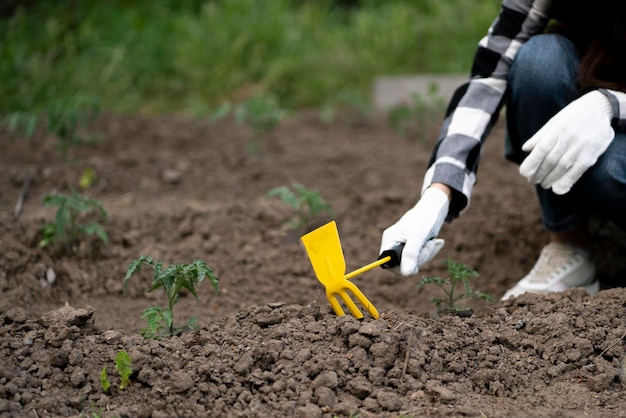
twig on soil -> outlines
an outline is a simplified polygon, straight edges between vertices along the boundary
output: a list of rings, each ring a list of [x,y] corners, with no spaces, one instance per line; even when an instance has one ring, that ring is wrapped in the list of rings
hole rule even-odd
[[[392,328],[395,331],[401,328],[406,326],[407,327],[415,328],[416,324],[418,324],[423,327],[426,320],[427,319],[421,318],[416,318],[416,319],[409,321],[402,322]]]
[[[19,196],[15,207],[14,214],[15,218],[17,218],[21,215],[25,201],[27,197],[31,178],[30,174],[25,174]]]
[[[404,381],[404,377],[405,377],[409,359],[410,358],[410,354],[411,346],[413,338],[410,334],[407,340],[406,350],[404,362],[401,377],[401,381]]]
[[[608,347],[599,354],[594,360],[594,361],[601,357],[602,356],[612,348],[615,346],[626,337],[626,331],[617,341]]]

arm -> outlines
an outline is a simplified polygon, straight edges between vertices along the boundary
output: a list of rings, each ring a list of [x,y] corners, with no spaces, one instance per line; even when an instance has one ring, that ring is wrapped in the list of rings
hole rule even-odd
[[[483,142],[497,118],[505,99],[508,70],[520,46],[533,35],[543,32],[548,20],[551,0],[504,0],[499,16],[492,24],[487,34],[479,43],[472,68],[470,81],[457,89],[448,106],[438,141],[432,154],[428,169],[424,178],[423,191],[434,183],[442,183],[448,185],[452,192],[448,220],[454,219],[469,205],[472,188],[476,181],[476,175]]]
[[[547,22],[551,0],[504,0],[500,15],[492,25],[486,37],[480,41],[474,61],[471,80],[456,91],[449,104],[438,141],[425,176],[420,200],[395,223],[383,232],[380,250],[381,257],[393,250],[400,264],[383,265],[406,276],[417,273],[420,266],[433,258],[444,245],[444,241],[437,237],[444,221],[454,219],[469,203],[471,191],[474,184],[482,142],[496,119],[505,97],[508,69],[519,47],[531,36],[543,31]]]

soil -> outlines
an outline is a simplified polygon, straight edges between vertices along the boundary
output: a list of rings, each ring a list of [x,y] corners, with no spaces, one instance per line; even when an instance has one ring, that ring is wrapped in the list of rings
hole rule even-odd
[[[623,232],[594,217],[592,227],[603,290],[592,297],[577,289],[545,296],[525,295],[504,302],[498,298],[530,269],[546,239],[533,189],[503,157],[503,128],[498,124],[487,142],[471,206],[463,216],[441,229],[446,245],[440,254],[414,277],[402,277],[378,268],[352,279],[379,311],[380,319],[334,315],[298,237],[330,220],[324,213],[297,231],[287,222],[294,212],[282,201],[265,197],[271,188],[299,183],[320,193],[335,212],[348,272],[376,260],[382,230],[397,220],[417,199],[432,144],[437,126],[419,128],[416,135],[398,136],[383,120],[347,115],[330,124],[321,122],[316,114],[304,113],[286,121],[264,139],[259,153],[249,153],[252,132],[228,119],[212,122],[176,117],[103,116],[92,129],[101,135],[100,142],[72,147],[67,159],[59,158],[56,139],[40,132],[31,140],[4,134],[0,146],[0,351],[0,417],[95,416],[142,417],[199,416],[256,417],[557,416],[626,416],[626,290],[621,288],[626,277],[626,240]],[[147,292],[152,278],[145,269],[131,278],[124,293],[122,285],[129,263],[144,253],[166,263],[189,263],[202,258],[219,278],[220,292],[216,295],[207,281],[201,283],[197,298],[185,291],[174,310],[177,326],[196,316],[198,328],[154,341],[141,336],[143,309],[167,303],[162,292]],[[103,224],[109,239],[108,246],[91,236],[81,240],[70,255],[39,247],[41,226],[54,220],[55,208],[44,208],[41,197],[54,191],[68,193],[88,166],[94,170],[97,180],[83,193],[102,202],[109,216]],[[473,289],[493,295],[493,302],[476,299],[460,301],[474,310],[472,316],[438,315],[431,299],[444,296],[438,286],[416,289],[423,276],[448,277],[444,264],[448,258],[472,267],[480,274],[470,282]],[[130,386],[122,390],[114,358],[123,349],[131,356]],[[18,217],[14,211],[27,175],[28,196]],[[112,386],[106,394],[99,379],[105,366]]]

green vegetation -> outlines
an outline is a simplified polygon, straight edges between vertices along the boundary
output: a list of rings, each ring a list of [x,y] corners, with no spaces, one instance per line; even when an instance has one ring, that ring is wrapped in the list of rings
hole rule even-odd
[[[294,183],[292,187],[282,186],[271,189],[266,195],[267,198],[277,198],[290,207],[294,213],[289,222],[294,229],[299,230],[305,226],[310,221],[319,215],[326,214],[333,218],[335,215],[331,207],[316,190],[311,190],[300,184]]]
[[[101,386],[104,393],[108,394],[110,387],[110,382],[108,379],[106,364],[101,371],[100,380]]]
[[[416,133],[418,138],[427,138],[428,130],[440,123],[441,117],[444,113],[446,103],[442,99],[437,97],[437,86],[431,86],[428,97],[425,98],[416,93],[413,94],[409,103],[405,105],[400,105],[392,108],[388,114],[388,119],[389,123],[399,136],[405,136],[410,133]]]
[[[162,261],[153,260],[150,256],[142,255],[137,259],[131,262],[123,282],[124,291],[129,280],[134,273],[140,271],[143,265],[147,265],[152,268],[154,275],[149,292],[162,288],[168,300],[168,306],[165,310],[159,306],[153,306],[144,310],[142,318],[148,321],[148,327],[142,330],[142,336],[157,339],[165,335],[174,335],[183,330],[174,328],[174,305],[178,302],[182,290],[187,289],[198,300],[197,287],[205,278],[209,279],[216,293],[219,292],[218,279],[204,261],[196,260],[189,264],[172,264],[165,268]],[[196,321],[193,317],[189,322],[189,327],[195,327]],[[163,333],[163,323],[165,323],[167,332]]]
[[[286,117],[287,111],[281,107],[274,95],[258,94],[234,106],[228,102],[221,106],[214,114],[214,118],[220,118],[225,116],[231,112],[234,114],[235,120],[238,124],[247,126],[252,130],[253,138],[248,145],[248,152],[251,154],[257,154],[261,152],[264,138],[270,132]]]
[[[85,224],[79,223],[79,218],[95,210],[103,221],[107,220],[108,215],[101,202],[95,199],[92,199],[73,191],[71,195],[56,193],[44,196],[44,206],[58,206],[54,223],[46,224],[41,231],[43,237],[39,244],[42,248],[52,245],[55,250],[60,251],[73,252],[77,243],[82,236],[97,236],[104,244],[108,244],[108,237],[102,226],[99,222],[93,222]]]
[[[448,259],[445,264],[449,274],[450,278],[430,277],[423,278],[418,284],[418,289],[428,284],[435,284],[441,288],[447,296],[446,298],[434,298],[432,301],[436,306],[440,312],[446,311],[451,313],[460,314],[471,310],[466,307],[461,307],[456,305],[457,302],[463,299],[478,298],[489,301],[494,300],[490,295],[476,291],[472,292],[470,286],[469,279],[477,277],[478,273],[473,269],[466,265]],[[464,288],[464,292],[456,294],[455,289],[456,285],[461,283]],[[447,305],[446,309],[442,311],[440,306],[443,304]]]
[[[122,390],[128,387],[130,383],[130,377],[132,373],[131,364],[131,358],[125,350],[120,350],[117,354],[115,360],[115,370],[119,373],[120,377],[120,384],[119,389]],[[103,392],[107,394],[109,393],[110,386],[110,382],[108,378],[106,364],[102,370],[100,376],[100,382]]]
[[[128,354],[125,350],[120,350],[116,356],[115,361],[116,369],[120,375],[120,384],[119,388],[122,390],[128,387],[130,381],[130,377],[132,373],[130,356]]]
[[[55,135],[59,142],[58,147],[61,157],[66,158],[69,148],[76,145],[89,142],[94,142],[99,139],[97,135],[86,135],[80,132],[81,128],[89,126],[98,116],[100,111],[98,100],[93,97],[78,95],[74,97],[52,99],[45,110],[40,115],[36,110],[18,111],[10,113],[0,121],[0,126],[5,125],[11,133],[25,135],[30,138],[40,125],[49,133]]]
[[[445,73],[468,72],[476,45],[497,13],[501,0],[385,0],[362,0],[356,7],[346,7],[333,0],[241,0],[85,1],[61,0],[53,2],[16,0],[14,13],[0,17],[0,120],[31,133],[42,116],[56,108],[69,124],[56,125],[59,131],[71,132],[73,118],[79,119],[97,102],[101,108],[118,112],[185,112],[189,114],[208,115],[224,103],[241,103],[258,94],[272,94],[284,109],[327,108],[346,98],[368,97],[373,77],[384,74]]]
[[[89,407],[87,412],[81,412],[79,416],[82,418],[101,418],[102,416],[102,407],[99,406],[94,403],[92,403]]]

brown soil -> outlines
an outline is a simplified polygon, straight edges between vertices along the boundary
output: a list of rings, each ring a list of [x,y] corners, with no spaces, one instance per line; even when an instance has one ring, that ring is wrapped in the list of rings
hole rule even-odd
[[[0,416],[109,416],[132,417],[201,416],[265,417],[274,416],[322,417],[475,416],[626,416],[626,361],[626,290],[621,289],[626,270],[626,241],[623,233],[597,219],[593,225],[603,290],[593,298],[576,290],[545,296],[525,295],[509,302],[469,301],[475,313],[472,317],[438,316],[430,299],[443,296],[438,288],[416,288],[421,276],[447,275],[443,263],[448,257],[477,269],[480,276],[472,281],[472,288],[493,295],[496,300],[530,268],[546,239],[532,188],[518,175],[516,167],[502,159],[502,128],[497,126],[486,148],[470,211],[441,231],[446,244],[441,254],[414,278],[404,278],[378,268],[353,279],[382,315],[379,320],[334,316],[298,237],[286,222],[292,211],[281,202],[264,197],[271,188],[297,182],[320,192],[335,211],[348,271],[372,262],[377,256],[381,232],[416,202],[432,143],[397,137],[385,123],[351,116],[331,124],[322,124],[315,115],[306,114],[285,122],[266,138],[261,154],[247,153],[251,133],[229,120],[213,123],[176,118],[104,117],[94,129],[104,136],[100,143],[72,148],[68,162],[58,158],[55,139],[41,134],[31,141],[15,138],[0,141],[0,229],[2,236],[0,252]],[[216,296],[207,282],[201,284],[198,301],[186,292],[175,309],[175,321],[181,326],[195,316],[201,329],[158,340],[143,339],[141,313],[148,306],[166,304],[162,293],[146,293],[151,279],[145,270],[131,279],[126,293],[121,288],[128,264],[143,253],[165,262],[186,263],[203,258],[219,277],[221,290]],[[53,191],[68,192],[88,165],[96,171],[97,181],[85,194],[101,201],[107,210],[109,246],[90,238],[79,244],[73,255],[55,255],[50,248],[38,248],[40,227],[53,220],[55,208],[43,208],[41,197]],[[114,358],[122,348],[132,356],[131,386],[120,391]],[[22,214],[16,219],[14,209],[26,173],[32,177]],[[101,389],[100,374],[105,366],[112,384],[108,395]],[[306,227],[308,231],[329,220],[321,216]]]

